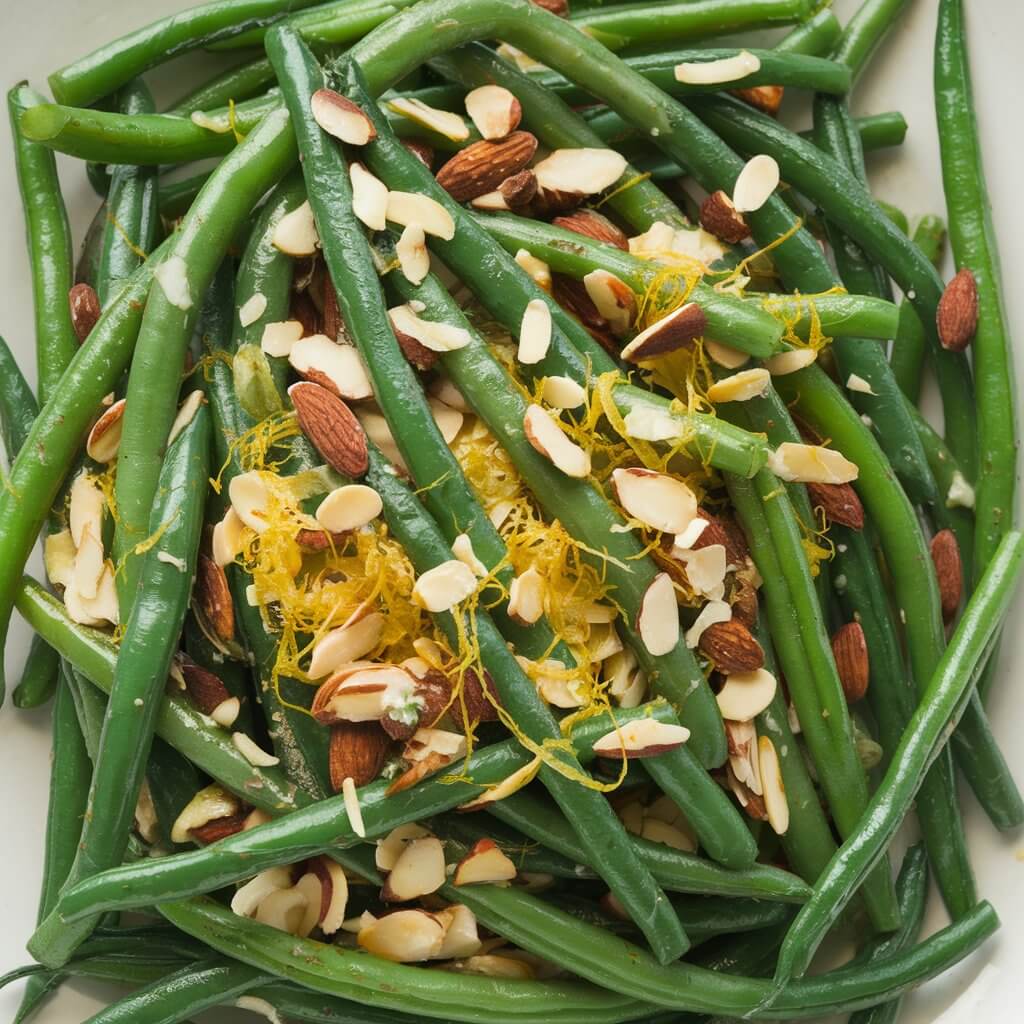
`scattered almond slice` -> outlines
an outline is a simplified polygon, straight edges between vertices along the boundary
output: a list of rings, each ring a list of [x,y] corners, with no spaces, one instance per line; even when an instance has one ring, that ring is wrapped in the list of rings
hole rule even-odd
[[[508,203],[503,194],[499,190],[489,192],[485,193],[470,200],[470,204],[473,208],[487,212],[505,212],[510,210]]]
[[[683,532],[697,515],[697,497],[687,484],[672,476],[637,467],[615,469],[612,474],[612,484],[618,501],[629,516],[656,530],[675,534]]]
[[[269,767],[280,763],[278,758],[259,747],[251,737],[241,732],[232,732],[232,741],[234,745],[250,764],[257,767]]]
[[[597,269],[584,276],[583,281],[587,294],[603,318],[608,321],[609,327],[618,336],[622,336],[629,331],[636,313],[636,298],[633,292],[620,278],[603,269]]]
[[[444,925],[444,939],[439,949],[432,955],[432,959],[446,959],[473,956],[483,947],[478,934],[477,922],[474,914],[464,904],[454,904],[435,915]]]
[[[663,844],[682,852],[693,853],[697,851],[697,844],[693,837],[677,825],[670,824],[656,818],[646,817],[643,822],[640,833],[641,837],[652,842]]]
[[[369,524],[380,515],[383,507],[379,494],[371,487],[361,484],[348,484],[335,489],[324,498],[316,509],[315,518],[324,529],[331,533],[342,533],[358,529]]]
[[[386,215],[388,200],[388,188],[360,162],[355,161],[350,164],[349,171],[352,193],[352,210],[356,217],[371,230],[380,231],[386,229]]]
[[[526,365],[532,365],[544,360],[551,342],[552,328],[551,312],[546,302],[540,299],[533,299],[528,302],[523,315],[520,330],[517,357],[518,361]]]
[[[215,563],[219,566],[223,567],[233,562],[242,551],[242,532],[245,525],[232,505],[227,511],[223,519],[214,526],[212,538],[212,553]]]
[[[430,396],[428,402],[432,415],[445,443],[450,445],[459,432],[464,421],[463,413]]]
[[[756,73],[762,67],[758,57],[746,50],[742,50],[732,56],[708,61],[684,62],[674,67],[674,78],[681,83],[695,85],[710,85],[733,82]]]
[[[725,684],[717,694],[716,699],[723,718],[741,722],[751,720],[768,707],[774,697],[776,690],[776,680],[773,674],[762,668],[749,672],[732,673],[727,676]]]
[[[171,827],[170,838],[173,843],[185,843],[190,841],[192,830],[219,819],[229,817],[239,813],[241,806],[237,797],[217,784],[211,784],[196,793],[181,811]]]
[[[545,190],[575,194],[592,195],[603,191],[617,181],[626,170],[627,160],[614,150],[605,148],[556,149],[533,167],[540,187]]]
[[[532,566],[513,579],[509,589],[509,598],[507,610],[509,616],[524,625],[532,625],[540,619],[544,612],[544,600],[545,586],[543,577]]]
[[[418,99],[411,97],[399,97],[385,101],[388,107],[393,111],[420,125],[458,142],[468,140],[470,133],[463,118],[452,112],[434,108]]]
[[[713,600],[707,602],[685,634],[685,643],[688,648],[693,649],[697,647],[701,636],[708,627],[715,624],[729,621],[732,617],[732,609],[726,601]]]
[[[557,375],[544,378],[542,389],[542,398],[549,405],[558,409],[572,409],[580,407],[586,400],[586,390],[570,377]]]
[[[376,840],[375,862],[378,869],[385,872],[391,871],[408,844],[412,841],[429,835],[429,831],[417,823],[411,822],[396,827],[385,836]]]
[[[749,354],[728,346],[709,338],[705,338],[703,343],[706,354],[715,363],[727,369],[737,369],[749,362],[750,358]]]
[[[781,836],[788,831],[790,816],[786,793],[777,751],[771,739],[762,735],[758,740],[758,751],[764,800],[769,823],[775,833]]]
[[[182,257],[176,254],[172,254],[163,260],[154,270],[153,277],[160,286],[165,298],[172,306],[183,311],[191,309],[193,304],[188,280],[187,265]]]
[[[539,759],[535,759],[517,770],[496,785],[488,788],[474,800],[460,806],[460,810],[466,811],[479,809],[489,803],[497,802],[511,795],[530,783],[537,775],[541,763]]]
[[[324,131],[343,142],[350,145],[362,146],[376,137],[376,129],[368,116],[357,104],[334,90],[322,88],[314,92],[310,100],[310,110],[317,123]]]
[[[119,622],[119,612],[114,570],[111,562],[107,559],[97,586],[95,597],[88,598],[79,593],[73,573],[64,593],[65,607],[70,618],[79,625],[102,626],[108,623],[115,625]]]
[[[447,611],[476,592],[477,579],[472,570],[458,559],[452,559],[436,566],[419,576],[412,591],[412,599],[416,604],[433,613]]]
[[[120,445],[125,407],[125,399],[120,399],[106,409],[90,430],[86,444],[86,451],[89,457],[100,463],[110,463],[116,458]]]
[[[973,509],[977,500],[974,489],[959,470],[955,470],[946,496],[946,506],[952,508],[959,507]]]
[[[642,599],[636,625],[642,641],[649,654],[659,656],[669,653],[678,643],[680,631],[678,606],[671,578],[667,573],[658,573],[646,589]]]
[[[260,347],[265,354],[272,357],[287,358],[293,346],[302,338],[304,330],[302,323],[297,320],[284,321],[268,323],[264,327],[261,337]]]
[[[378,721],[393,711],[407,707],[414,700],[415,681],[401,666],[356,662],[341,668],[318,688],[311,709],[312,716],[325,725],[342,721],[353,723]]]
[[[870,383],[865,379],[857,374],[851,373],[848,377],[845,385],[848,390],[873,396],[876,395]]]
[[[373,390],[365,364],[356,348],[350,345],[339,344],[323,334],[317,334],[299,339],[292,345],[288,357],[290,364],[305,378],[325,386],[342,398],[351,401],[364,400],[373,397]]]
[[[547,263],[535,257],[528,250],[520,248],[516,253],[514,258],[516,263],[526,272],[537,285],[550,293],[552,284],[551,271]],[[500,192],[495,194],[500,196]]]
[[[267,297],[261,292],[256,292],[239,307],[238,313],[240,325],[244,328],[256,322],[265,313],[267,306]]]
[[[655,221],[646,232],[628,239],[630,254],[648,254],[663,253],[672,250],[674,241],[675,229],[665,222]]]
[[[294,210],[284,215],[274,229],[271,240],[273,246],[284,254],[297,257],[314,255],[318,249],[320,241],[312,209],[307,199]]]
[[[488,884],[511,881],[517,876],[516,865],[509,859],[493,840],[481,837],[457,865],[452,881],[455,886],[463,886],[473,884]]]
[[[345,665],[354,662],[370,653],[379,643],[385,622],[384,615],[374,611],[349,621],[326,634],[314,646],[308,674],[313,679],[321,679]]]
[[[80,542],[75,552],[73,568],[74,586],[80,596],[91,601],[96,597],[105,564],[104,551],[102,541],[93,531],[93,524],[87,522],[83,528]]]
[[[689,739],[690,731],[679,724],[664,723],[652,718],[643,718],[615,729],[598,739],[593,746],[594,753],[599,757],[620,759],[624,757],[630,759],[658,756],[683,744]]]
[[[102,536],[102,525],[105,508],[105,499],[96,477],[83,470],[76,477],[71,486],[68,518],[71,537],[76,547],[81,545],[84,531],[88,526],[96,537]]]
[[[524,428],[527,438],[534,449],[547,458],[562,472],[571,477],[584,478],[590,474],[590,455],[577,445],[562,431],[557,422],[543,407],[532,404],[528,407],[524,420]]]
[[[852,482],[858,478],[858,467],[836,450],[824,447],[790,442],[784,442],[770,454],[767,467],[782,479],[791,482],[840,484]]]
[[[516,660],[534,683],[538,692],[545,702],[559,708],[566,709],[581,707],[584,701],[579,689],[578,681],[567,677],[565,664],[557,659],[545,659],[539,662],[533,662],[523,656],[517,655]]]
[[[503,138],[515,130],[521,120],[522,112],[519,100],[508,90],[498,85],[485,85],[472,90],[466,95],[465,102],[466,110],[483,139],[494,140]]]
[[[727,551],[723,544],[709,544],[699,549],[674,551],[672,555],[685,564],[688,581],[696,593],[713,600],[720,600],[724,593],[724,579],[727,568]]]
[[[623,420],[627,435],[632,438],[654,442],[679,439],[684,429],[678,418],[665,410],[652,406],[644,405],[630,409]]]
[[[261,903],[273,893],[291,888],[291,867],[283,865],[273,867],[260,872],[237,890],[232,898],[230,906],[234,914],[244,917],[252,917],[257,911]],[[189,836],[187,830],[184,835]]]
[[[430,258],[426,245],[424,231],[419,225],[409,224],[404,228],[396,246],[396,252],[403,275],[414,285],[420,284],[428,274],[430,267]]]
[[[403,754],[406,760],[413,762],[426,761],[439,754],[448,763],[465,755],[467,745],[466,738],[463,734],[443,729],[432,728],[419,728],[407,744]]]
[[[358,420],[368,439],[379,448],[381,452],[389,461],[404,472],[408,471],[397,444],[384,416],[373,410],[357,407],[355,411]]]
[[[768,370],[759,367],[741,371],[717,381],[707,389],[707,398],[714,403],[746,401],[763,395],[770,386],[771,376]]]
[[[417,315],[409,304],[389,308],[388,313],[395,330],[410,336],[425,347],[435,352],[443,353],[463,348],[472,340],[468,331],[464,328],[435,321],[424,320]]]
[[[359,931],[357,938],[358,944],[369,952],[384,959],[399,963],[424,961],[430,958],[435,950],[440,948],[444,939],[444,929],[436,917],[423,910],[412,909],[398,911],[377,919]]]
[[[230,482],[228,491],[232,509],[242,523],[259,533],[264,531],[269,526],[266,518],[269,495],[266,484],[258,471],[251,471],[234,477]]]
[[[381,899],[386,902],[405,902],[436,892],[446,881],[444,850],[440,840],[429,836],[410,840],[399,855],[388,875],[381,891]]]
[[[607,682],[610,695],[616,698],[620,707],[626,708],[638,706],[642,701],[646,691],[646,677],[638,665],[636,655],[628,647],[614,654],[603,663],[602,668],[603,677]]]
[[[626,360],[638,362],[678,350],[702,335],[706,327],[706,318],[700,307],[694,302],[686,302],[635,336],[633,340],[623,348],[621,355]]]
[[[69,586],[72,578],[75,556],[75,546],[70,530],[66,529],[55,533],[47,535],[44,542],[44,566],[47,578],[52,585],[65,587]]]
[[[765,154],[759,154],[747,161],[736,180],[733,190],[732,200],[736,210],[741,214],[758,211],[778,188],[780,177],[779,167],[774,158]]]
[[[472,411],[464,396],[448,377],[441,375],[434,378],[430,383],[428,387],[429,394],[450,408],[465,414]]]
[[[686,529],[674,537],[672,553],[673,557],[681,558],[679,553],[691,550],[704,533],[710,521],[698,515],[687,525]]]
[[[308,904],[306,895],[294,886],[287,889],[276,890],[267,895],[261,902],[253,918],[259,923],[296,936],[301,936],[303,924],[307,916]]]
[[[817,352],[810,348],[796,348],[773,356],[764,362],[764,366],[772,376],[783,376],[803,369],[812,364],[817,359]]]
[[[587,643],[588,653],[592,662],[601,662],[623,650],[623,644],[613,624],[609,623],[595,624],[591,628]]]
[[[355,780],[347,776],[343,781],[342,788],[343,800],[347,816],[354,833],[359,837],[365,839],[366,833]]]
[[[487,567],[476,557],[470,537],[465,533],[461,533],[456,537],[451,546],[452,551],[458,560],[464,563],[479,578],[485,578],[488,574]]]
[[[201,390],[197,389],[191,392],[181,404],[171,427],[167,441],[168,448],[191,422],[200,408],[205,402],[205,396]]]

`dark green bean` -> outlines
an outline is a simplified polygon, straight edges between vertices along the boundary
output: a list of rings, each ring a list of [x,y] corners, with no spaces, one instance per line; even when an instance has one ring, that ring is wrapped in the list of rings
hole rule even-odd
[[[38,707],[48,702],[53,695],[58,685],[59,673],[59,658],[55,651],[36,634],[32,639],[21,677],[12,694],[12,699],[15,706],[24,709]]]
[[[854,78],[859,75],[886,33],[907,5],[907,0],[863,0],[862,4],[847,23],[833,55],[834,60],[843,62],[849,67]]]
[[[830,54],[842,31],[841,26],[830,8],[822,8],[811,17],[799,24],[779,40],[774,47],[777,52],[804,54],[815,56],[826,56]]]
[[[0,380],[4,381],[0,398],[0,433],[8,466],[12,464],[23,445],[39,412],[37,401],[6,341],[0,336]]]

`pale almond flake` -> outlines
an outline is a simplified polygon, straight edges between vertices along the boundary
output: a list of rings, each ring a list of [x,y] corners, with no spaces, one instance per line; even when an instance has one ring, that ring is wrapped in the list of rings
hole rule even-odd
[[[343,533],[359,529],[369,524],[382,513],[382,501],[377,491],[370,487],[362,484],[349,484],[337,488],[329,493],[319,504],[314,515],[317,522],[329,533]]]
[[[482,950],[482,943],[479,937],[476,917],[464,904],[454,904],[435,914],[444,927],[444,939],[439,949],[431,955],[431,959],[447,959],[472,956]]]
[[[756,211],[763,206],[775,191],[779,183],[780,175],[778,164],[772,157],[765,154],[759,154],[747,161],[736,180],[733,190],[732,200],[737,212],[742,214]]]
[[[771,376],[768,370],[759,368],[744,370],[715,382],[708,389],[707,398],[714,403],[747,401],[763,395],[770,386]]]
[[[605,148],[556,149],[533,167],[540,189],[572,194],[593,195],[601,192],[616,182],[626,170],[627,164],[626,159],[614,150]]]
[[[538,286],[549,292],[552,286],[551,270],[548,264],[534,256],[527,249],[519,248],[514,257],[515,261],[530,277]],[[500,192],[495,194],[500,196]]]
[[[507,610],[510,617],[525,625],[531,625],[537,622],[544,613],[545,582],[542,576],[532,566],[513,579],[509,587],[509,598]]]
[[[310,256],[316,254],[320,241],[312,209],[307,199],[295,209],[284,215],[278,222],[274,229],[271,240],[273,246],[286,255],[295,256]]]
[[[459,432],[464,421],[463,413],[430,396],[428,403],[434,420],[446,444],[451,444]]]
[[[623,644],[617,632],[612,623],[593,624],[587,642],[588,654],[592,662],[601,662],[623,650]]]
[[[487,567],[478,559],[474,551],[471,539],[466,533],[460,533],[452,543],[451,550],[458,560],[467,565],[478,578],[485,578],[488,574]]]
[[[435,352],[443,353],[460,349],[469,344],[472,339],[470,333],[464,328],[437,321],[430,321],[420,318],[409,303],[388,309],[388,314],[395,330],[413,338],[425,347]]]
[[[108,559],[105,563],[93,598],[87,598],[79,593],[73,576],[64,593],[65,606],[70,618],[78,624],[91,626],[116,625],[119,621],[119,611],[114,568]]]
[[[250,326],[262,317],[267,307],[267,297],[261,292],[256,292],[239,307],[238,313],[240,324],[243,328]]]
[[[47,578],[55,586],[68,587],[72,578],[75,556],[75,546],[70,530],[66,529],[55,533],[47,535],[44,541],[44,566]]]
[[[631,408],[624,418],[624,425],[628,438],[653,442],[675,440],[683,436],[684,428],[678,417],[663,409],[652,406],[642,405]]]
[[[388,188],[360,162],[354,161],[349,168],[349,173],[352,190],[352,210],[356,217],[371,230],[380,231],[386,229],[386,215],[388,199]]]
[[[675,229],[662,221],[655,221],[646,232],[640,235],[631,237],[628,241],[630,253],[637,255],[664,254],[672,251],[675,233]]]
[[[412,224],[405,226],[396,245],[396,253],[402,273],[411,284],[418,285],[426,278],[430,268],[430,258],[425,239],[425,233],[419,225]]]
[[[663,754],[684,744],[690,737],[690,731],[681,725],[660,722],[652,718],[643,718],[612,730],[594,742],[593,749],[597,756],[607,758],[645,758]]]
[[[303,337],[303,324],[296,320],[267,323],[262,331],[260,346],[262,351],[269,356],[287,359],[293,346]]]
[[[91,600],[96,597],[105,566],[104,550],[101,537],[94,533],[94,524],[86,523],[83,528],[78,546],[75,552],[73,570],[73,585],[80,597]]]
[[[347,777],[343,780],[342,791],[344,805],[349,822],[356,836],[365,839],[366,832],[355,782],[351,777]]]
[[[429,836],[413,839],[406,844],[396,860],[387,877],[381,892],[383,902],[406,902],[436,892],[446,881],[444,848],[437,838]]]
[[[482,794],[466,804],[460,805],[459,810],[474,810],[506,798],[533,781],[537,774],[541,765],[540,759],[536,758],[529,763],[518,769],[499,783],[484,790]]]
[[[171,565],[180,572],[183,573],[187,571],[187,562],[183,559],[173,555],[166,551],[158,550],[156,556],[157,560],[163,563]]]
[[[172,842],[180,844],[191,841],[191,831],[214,821],[237,814],[241,806],[237,797],[219,785],[212,784],[197,792],[189,801],[172,824],[170,836]]]
[[[242,523],[260,534],[269,526],[266,518],[269,501],[269,493],[266,484],[259,471],[251,471],[234,477],[229,484],[229,497],[232,508]]]
[[[219,134],[226,134],[232,131],[232,127],[230,117],[220,116],[214,116],[202,111],[195,111],[190,114],[191,122],[201,128]]]
[[[105,409],[91,429],[86,444],[86,451],[90,458],[100,463],[110,463],[117,457],[123,428],[123,418],[126,404],[124,399],[120,399]]]
[[[561,709],[571,709],[583,706],[584,700],[578,679],[570,678],[563,662],[557,659],[545,659],[539,662],[533,662],[517,654],[516,658],[523,670],[533,680],[538,692],[545,702]]]
[[[467,748],[466,738],[463,734],[436,728],[419,728],[408,743],[403,753],[404,758],[413,762],[427,761],[438,755],[447,762],[463,757]]]
[[[388,200],[386,216],[388,221],[404,226],[416,224],[425,232],[445,240],[451,240],[455,233],[455,222],[446,208],[430,197],[422,194],[397,191],[391,191],[388,195]]]
[[[732,617],[732,609],[727,602],[719,600],[713,600],[707,602],[685,634],[685,643],[688,648],[693,649],[697,647],[704,631],[711,625],[730,621]]]
[[[232,505],[227,511],[224,517],[214,527],[212,537],[212,553],[215,563],[221,567],[231,564],[241,552],[243,544],[243,532],[245,525]]]
[[[543,407],[531,404],[528,408],[524,418],[524,431],[532,447],[551,461],[560,471],[573,478],[583,478],[589,475],[591,466],[589,454],[572,441],[561,429],[556,420]]]
[[[376,131],[368,115],[356,104],[344,96],[330,89],[321,88],[315,91],[310,99],[310,110],[318,125],[327,133],[347,144],[359,146],[364,145],[376,136]]]
[[[760,58],[746,50],[741,50],[734,55],[708,61],[683,62],[674,67],[674,78],[681,83],[695,85],[712,85],[733,82],[756,73],[761,67]]]
[[[84,531],[89,527],[96,538],[102,536],[102,525],[105,508],[105,498],[96,478],[84,470],[75,478],[70,491],[68,520],[71,536],[76,547],[81,545]]]
[[[946,506],[952,508],[959,507],[971,509],[975,507],[976,498],[974,490],[959,470],[954,470],[952,478],[946,497]]]
[[[377,839],[375,843],[375,865],[381,872],[388,872],[392,870],[407,846],[413,840],[429,836],[428,830],[418,824],[411,822],[396,827],[385,836]]]
[[[769,455],[767,467],[784,481],[795,482],[839,484],[852,482],[858,478],[858,467],[836,450],[818,446],[789,442],[784,442]]]
[[[769,737],[763,736],[758,738],[758,750],[765,806],[770,826],[777,835],[784,835],[788,830],[790,817],[787,797],[777,750]]]
[[[307,674],[313,679],[321,679],[337,671],[344,665],[358,661],[376,648],[380,640],[386,620],[380,612],[373,611],[356,618],[354,615],[349,621],[324,635],[314,646]]]
[[[704,338],[704,351],[713,362],[727,369],[737,369],[750,361],[750,354],[733,348],[711,339]]]
[[[448,377],[441,375],[434,378],[430,383],[428,387],[429,394],[450,408],[465,414],[470,413],[472,410],[462,393]]]
[[[760,796],[763,792],[757,741],[757,729],[752,721],[737,721],[728,720],[724,722],[730,752],[729,757],[729,765],[736,779],[754,794]]]
[[[485,193],[470,200],[470,204],[474,209],[478,209],[486,212],[505,212],[510,210],[508,203],[502,193],[498,190]]]
[[[454,141],[465,141],[469,138],[470,132],[463,118],[452,112],[434,108],[414,97],[398,97],[386,101],[386,105],[393,111],[420,125],[436,132]]]
[[[291,889],[292,882],[290,866],[275,866],[259,873],[236,891],[230,903],[231,910],[238,916],[253,917],[266,898],[276,892]]]
[[[618,468],[612,472],[612,484],[618,501],[629,516],[656,530],[675,534],[683,532],[696,517],[698,505],[696,496],[688,485],[675,477],[641,468]]]
[[[686,552],[692,549],[709,525],[709,521],[701,516],[696,516],[681,533],[676,534],[673,540],[673,557],[682,557],[676,552]]]
[[[262,1016],[272,1024],[285,1024],[273,1005],[266,1000],[259,997],[249,995],[238,997],[234,1002],[234,1006]]]
[[[847,378],[845,386],[848,390],[873,396],[876,395],[871,385],[866,379],[855,373],[851,373]]]
[[[542,398],[549,405],[557,409],[572,409],[580,407],[586,400],[586,390],[572,378],[557,375],[544,378],[542,386]]]
[[[335,342],[325,334],[315,334],[296,341],[292,346],[288,355],[289,362],[300,374],[315,379],[315,375],[323,375],[341,398],[352,401],[366,400],[374,395],[368,372],[360,354],[354,346]]]
[[[383,959],[401,963],[410,963],[428,960],[443,943],[445,930],[437,918],[425,911],[417,909],[410,909],[395,912],[375,920],[372,924],[360,930],[357,936],[357,943],[369,952]]]
[[[636,301],[634,293],[620,278],[603,269],[596,269],[584,275],[583,282],[588,296],[614,333],[619,336],[626,334],[631,327],[636,311]]]
[[[264,750],[247,734],[240,732],[232,732],[232,741],[234,745],[250,764],[256,767],[270,767],[280,763],[278,758]]]
[[[506,88],[495,85],[485,85],[474,89],[467,93],[465,100],[466,111],[482,138],[490,140],[502,139],[515,130],[521,118],[521,106],[515,96]]]
[[[508,500],[502,500],[495,503],[488,512],[488,518],[496,530],[500,530],[515,507],[515,502]]]
[[[665,655],[675,648],[679,640],[680,630],[678,608],[674,587],[670,576],[663,572],[656,575],[645,591],[642,598],[636,625],[642,641],[649,654],[655,657]]]
[[[602,675],[608,686],[608,693],[618,701],[621,708],[639,705],[642,695],[630,704],[638,685],[642,692],[646,687],[646,680],[633,651],[624,647],[622,651],[615,653],[602,664]]]
[[[552,333],[552,322],[550,309],[545,301],[540,299],[533,299],[528,302],[521,321],[517,358],[521,364],[532,365],[544,360],[550,345]]]
[[[803,369],[815,362],[817,355],[816,350],[809,348],[796,348],[773,356],[764,362],[764,366],[772,376],[783,376]]]
[[[477,578],[469,567],[457,559],[452,559],[436,566],[419,576],[413,588],[412,597],[414,602],[429,612],[436,613],[447,611],[474,594],[477,588]]]
[[[169,256],[157,266],[153,273],[154,278],[160,285],[165,297],[170,304],[180,310],[185,311],[191,309],[193,304],[190,292],[187,273],[187,264],[181,256],[174,254]]]
[[[230,729],[237,719],[241,709],[240,699],[234,697],[230,697],[219,704],[211,711],[210,718],[217,724],[226,729]]]
[[[199,409],[205,402],[205,396],[201,390],[197,389],[190,392],[179,408],[170,430],[167,441],[167,447],[171,446],[177,438],[187,427],[192,421]]]
[[[724,580],[727,567],[727,553],[723,544],[711,544],[699,549],[674,551],[672,556],[683,563],[686,568],[688,582],[697,594],[713,600],[721,600],[724,594]]]
[[[699,227],[679,229],[675,231],[671,247],[672,255],[686,257],[706,266],[711,265],[726,255],[727,250],[721,241],[705,229]]]
[[[505,42],[500,42],[496,49],[496,53],[502,58],[515,65],[520,71],[525,73],[545,71],[549,70],[547,66],[536,60],[517,47]]]
[[[504,854],[494,841],[488,838],[480,838],[456,867],[452,880],[454,886],[462,886],[474,884],[492,884],[512,881],[517,875],[517,870],[513,861]]]
[[[361,407],[356,407],[354,411],[368,439],[379,448],[381,452],[387,460],[404,472],[407,468],[397,444],[384,416],[378,412]]]
[[[640,832],[641,837],[651,842],[662,844],[682,852],[693,853],[697,851],[697,844],[695,838],[677,825],[669,824],[656,818],[646,817],[644,821]]]
[[[726,677],[726,682],[716,696],[720,712],[723,718],[741,722],[750,721],[767,708],[775,695],[777,686],[775,676],[764,668],[748,672],[732,673]]]

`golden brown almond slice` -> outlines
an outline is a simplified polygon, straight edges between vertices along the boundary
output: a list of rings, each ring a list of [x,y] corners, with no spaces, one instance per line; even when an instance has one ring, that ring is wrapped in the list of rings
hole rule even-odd
[[[756,109],[770,116],[776,116],[779,110],[784,96],[784,87],[780,85],[759,85],[745,88],[730,90],[731,94]]]
[[[343,142],[350,145],[361,146],[376,138],[376,129],[368,116],[357,104],[334,90],[322,88],[314,92],[310,100],[310,110],[317,123],[324,131]]]
[[[496,140],[504,138],[516,129],[522,117],[522,108],[517,98],[506,88],[495,85],[484,85],[470,91],[465,98],[465,106],[467,112],[483,139],[488,140]]]
[[[680,349],[703,335],[706,328],[706,318],[700,307],[694,302],[687,302],[642,331],[623,349],[621,354],[624,359],[634,362],[639,362]]]
[[[482,140],[469,146],[455,154],[437,173],[436,180],[457,202],[464,202],[497,190],[504,181],[524,169],[535,154],[538,145],[536,137],[529,132],[517,131],[499,141]]]
[[[734,618],[727,621],[715,623],[704,630],[699,641],[699,649],[712,663],[718,671],[727,674],[738,672],[750,672],[762,667],[764,663],[764,653],[759,643],[744,624]]]
[[[699,218],[702,227],[721,241],[732,244],[741,242],[750,235],[750,228],[729,197],[723,190],[717,190],[707,196],[701,206]]]
[[[821,446],[785,442],[769,455],[767,467],[782,479],[791,482],[839,484],[852,482],[858,478],[858,467],[836,450]]]
[[[516,263],[526,272],[537,285],[550,293],[552,286],[552,277],[549,265],[545,262],[535,257],[525,249],[521,248],[516,253],[514,258]]]
[[[289,391],[303,432],[325,460],[336,470],[346,476],[357,478],[363,476],[368,468],[368,451],[365,433],[357,418],[342,400],[317,384],[302,382],[290,386]]]
[[[831,645],[836,666],[847,703],[852,704],[862,699],[867,691],[869,683],[869,655],[865,635],[859,622],[854,621],[844,624],[832,636]]]
[[[629,251],[629,241],[625,233],[606,217],[594,210],[588,209],[580,209],[553,219],[553,225],[612,245],[624,251]]]
[[[83,282],[73,285],[68,294],[72,325],[79,344],[84,343],[101,315],[101,310],[98,295],[90,284]]]
[[[955,618],[961,601],[963,582],[962,565],[959,547],[956,537],[950,529],[944,529],[935,534],[931,542],[930,548],[939,588],[942,613],[944,621],[949,622]]]
[[[512,881],[517,876],[517,869],[513,862],[492,839],[484,837],[478,840],[457,865],[452,879],[455,886],[463,886],[473,884],[489,884]]]
[[[978,311],[978,300],[976,280],[970,268],[962,268],[947,285],[939,302],[936,314],[936,323],[940,341],[943,347],[951,351],[959,352],[965,350],[973,338],[977,327]]]

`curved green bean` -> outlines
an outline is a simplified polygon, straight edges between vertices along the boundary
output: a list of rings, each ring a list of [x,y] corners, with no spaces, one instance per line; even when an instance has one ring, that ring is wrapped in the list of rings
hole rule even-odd
[[[854,79],[859,75],[886,33],[907,5],[907,0],[863,0],[862,4],[848,21],[833,53],[833,59],[848,65]]]
[[[832,52],[834,45],[841,35],[842,29],[832,10],[825,6],[791,30],[776,43],[774,48],[776,52],[802,54],[817,56],[827,56]]]
[[[15,706],[24,709],[42,706],[52,697],[58,685],[59,675],[59,656],[41,637],[33,636],[20,679],[12,694],[12,699]]]

